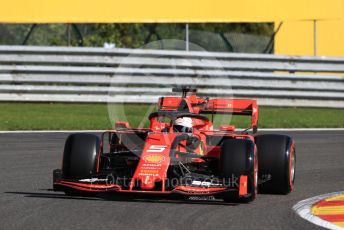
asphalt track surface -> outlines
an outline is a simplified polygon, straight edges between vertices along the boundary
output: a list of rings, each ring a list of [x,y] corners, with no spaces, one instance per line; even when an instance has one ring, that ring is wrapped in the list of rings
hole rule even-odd
[[[149,197],[103,196],[91,198],[75,197],[67,197],[63,193],[51,191],[52,185],[52,170],[60,167],[62,149],[66,138],[69,134],[64,133],[6,134],[0,134],[0,229],[129,229],[293,229],[322,229],[299,217],[293,212],[292,207],[298,201],[321,194],[344,190],[344,131],[327,131],[315,132],[300,131],[296,132],[284,132],[296,139],[297,149],[296,189],[289,195],[259,195],[254,202],[247,204],[225,204],[219,201],[200,201],[184,200]]]

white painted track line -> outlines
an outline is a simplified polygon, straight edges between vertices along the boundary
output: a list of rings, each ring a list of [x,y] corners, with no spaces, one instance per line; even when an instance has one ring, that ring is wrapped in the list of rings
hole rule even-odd
[[[12,133],[61,133],[98,133],[106,131],[104,130],[16,130],[12,131],[0,131],[0,135],[2,132],[3,134]],[[326,131],[344,131],[344,128],[262,128],[257,130],[259,131],[257,132],[262,131],[307,131],[313,132]],[[241,129],[237,129],[238,132],[242,131]]]
[[[104,130],[16,130],[14,131],[0,131],[0,134],[9,134],[14,133],[12,134],[17,134],[24,133],[22,134],[28,133],[26,134],[35,133],[98,133],[106,131]]]

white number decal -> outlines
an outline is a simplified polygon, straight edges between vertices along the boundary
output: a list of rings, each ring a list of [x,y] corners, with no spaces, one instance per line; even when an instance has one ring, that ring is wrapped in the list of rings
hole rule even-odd
[[[151,145],[147,151],[148,152],[156,152],[160,153],[164,151],[166,147],[167,146],[161,145]]]

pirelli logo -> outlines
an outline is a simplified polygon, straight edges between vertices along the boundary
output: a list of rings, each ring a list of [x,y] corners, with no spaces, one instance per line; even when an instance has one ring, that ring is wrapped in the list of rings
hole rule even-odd
[[[156,154],[153,154],[149,155],[145,156],[144,155],[143,160],[148,163],[159,164],[165,160],[165,157],[161,155]]]

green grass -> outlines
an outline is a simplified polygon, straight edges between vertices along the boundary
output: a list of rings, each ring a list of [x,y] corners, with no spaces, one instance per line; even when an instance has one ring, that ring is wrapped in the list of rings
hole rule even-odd
[[[147,109],[155,110],[155,106],[143,105],[126,105],[124,108],[120,105],[111,105],[111,111],[122,111],[117,117],[113,115],[109,116],[107,104],[73,104],[51,103],[0,103],[0,130],[48,130],[107,129],[112,127],[112,121],[119,119],[130,122],[133,128],[137,126],[143,121],[144,125],[149,124],[147,119],[149,112]],[[261,107],[259,118],[259,127],[264,128],[287,128],[330,127],[344,127],[344,109],[327,109],[305,108],[283,108]],[[238,127],[247,127],[250,121],[248,117],[236,116],[231,121]],[[229,116],[223,118],[219,117],[215,119],[215,124],[224,123],[228,123]]]

